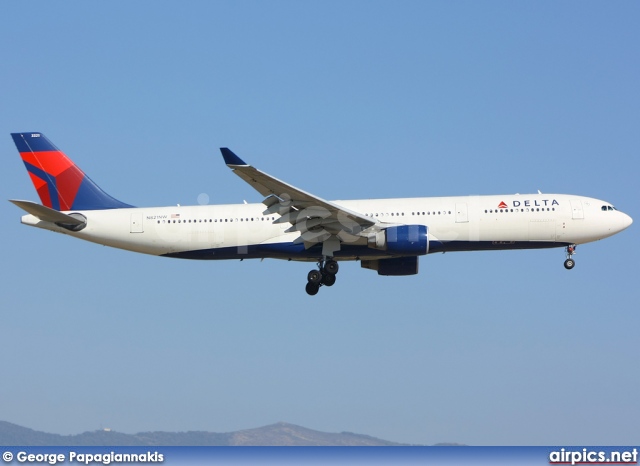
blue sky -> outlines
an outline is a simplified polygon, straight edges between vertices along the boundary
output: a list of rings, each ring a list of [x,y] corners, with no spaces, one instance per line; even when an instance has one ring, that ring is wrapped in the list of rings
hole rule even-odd
[[[202,192],[214,203],[258,202],[262,199],[224,166],[217,148],[227,146],[256,167],[326,199],[546,192],[569,193],[606,199],[638,221],[640,214],[637,177],[640,117],[639,6],[637,2],[293,2],[14,2],[2,4],[0,61],[1,199],[38,199],[8,133],[41,130],[110,195],[137,206],[195,204]],[[310,298],[303,292],[308,264],[267,261],[192,262],[149,257],[103,247],[20,225],[21,211],[6,201],[0,204],[3,226],[1,281],[3,300],[0,333],[0,419],[40,430],[66,434],[107,427],[123,432],[204,430],[223,432],[285,421],[324,431],[351,431],[407,443],[459,442],[476,445],[637,444],[640,427],[638,348],[637,224],[614,238],[580,247],[571,273],[562,268],[563,250],[432,255],[421,259],[421,273],[411,278],[380,277],[354,263],[342,264],[337,285]]]

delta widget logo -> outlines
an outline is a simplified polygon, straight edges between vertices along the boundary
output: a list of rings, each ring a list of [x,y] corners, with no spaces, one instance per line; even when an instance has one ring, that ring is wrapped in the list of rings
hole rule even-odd
[[[537,199],[533,200],[516,200],[512,201],[512,207],[518,208],[519,207],[541,207],[560,206],[559,202],[555,199]],[[508,204],[503,201],[502,200],[498,206],[498,209],[505,209],[509,208]]]

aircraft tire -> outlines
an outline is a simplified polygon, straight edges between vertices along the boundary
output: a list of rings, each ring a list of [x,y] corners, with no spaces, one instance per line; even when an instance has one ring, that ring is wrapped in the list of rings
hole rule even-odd
[[[567,270],[571,270],[575,265],[575,261],[572,259],[568,259],[564,261],[564,266]]]
[[[309,272],[307,277],[308,281],[308,283],[317,286],[321,283],[322,279],[322,275],[320,271],[314,269]]]
[[[310,282],[308,282],[305,289],[308,295],[312,296],[317,294],[319,290],[319,285],[314,284]]]
[[[331,260],[327,261],[324,267],[324,271],[329,274],[334,275],[338,273],[339,267],[338,262],[334,260]]]
[[[322,280],[322,284],[326,286],[332,286],[335,284],[336,280],[336,276],[337,275],[328,273],[324,275]]]

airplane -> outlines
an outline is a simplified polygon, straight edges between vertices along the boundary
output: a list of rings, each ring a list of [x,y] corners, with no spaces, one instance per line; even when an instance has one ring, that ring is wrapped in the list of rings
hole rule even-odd
[[[583,196],[560,194],[526,194],[348,200],[328,201],[271,176],[249,165],[228,148],[220,148],[224,162],[232,171],[264,197],[263,203],[138,208],[117,200],[102,190],[70,159],[39,132],[12,133],[12,137],[42,203],[21,200],[9,201],[29,213],[21,217],[21,223],[104,245],[140,253],[175,258],[207,260],[264,258],[316,262],[318,266],[307,274],[306,293],[316,295],[321,287],[334,285],[340,261],[359,261],[362,268],[373,270],[384,276],[402,276],[418,274],[419,256],[456,251],[488,251],[522,249],[566,248],[565,269],[572,269],[577,245],[597,241],[620,232],[632,225],[632,218],[608,202]]]

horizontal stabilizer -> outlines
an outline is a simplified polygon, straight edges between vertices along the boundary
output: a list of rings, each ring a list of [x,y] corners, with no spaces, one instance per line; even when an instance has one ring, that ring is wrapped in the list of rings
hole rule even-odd
[[[59,224],[70,225],[81,225],[86,223],[82,220],[36,203],[29,201],[11,200],[9,201],[34,216],[43,221]]]

